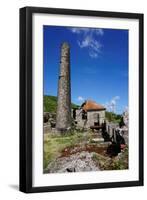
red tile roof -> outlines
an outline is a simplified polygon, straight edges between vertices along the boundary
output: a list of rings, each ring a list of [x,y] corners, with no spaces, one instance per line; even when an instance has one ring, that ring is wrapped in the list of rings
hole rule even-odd
[[[96,103],[96,102],[91,100],[87,100],[83,106],[83,110],[88,111],[94,111],[105,110],[106,108],[105,107],[101,105]]]

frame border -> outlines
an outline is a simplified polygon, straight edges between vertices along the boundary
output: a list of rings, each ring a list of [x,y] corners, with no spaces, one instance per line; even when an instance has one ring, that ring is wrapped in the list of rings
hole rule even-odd
[[[139,13],[130,13],[112,12],[102,11],[80,10],[66,9],[54,8],[32,7],[26,7],[20,8],[19,19],[19,36],[20,34],[19,43],[19,49],[20,53],[19,60],[20,69],[19,84],[19,101],[20,117],[19,126],[20,130],[19,137],[19,190],[26,193],[43,192],[67,191],[72,190],[76,190],[108,188],[124,187],[137,186],[144,186],[144,139],[143,135],[144,129],[144,117],[143,113],[144,105],[143,95],[144,86],[143,73],[144,75],[143,69],[144,49],[143,45],[144,37],[143,30],[144,32],[144,15]],[[32,187],[32,17],[33,13],[39,13],[58,14],[71,15],[105,17],[118,18],[139,19],[139,120],[139,180],[135,181],[115,182],[103,183],[99,183],[71,185],[36,187]]]

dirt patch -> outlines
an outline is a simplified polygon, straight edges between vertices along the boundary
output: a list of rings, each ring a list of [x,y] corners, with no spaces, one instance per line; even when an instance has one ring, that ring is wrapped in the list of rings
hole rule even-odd
[[[92,145],[87,144],[83,145],[77,145],[70,147],[65,148],[61,153],[61,156],[59,157],[67,157],[73,154],[85,151],[86,152],[92,153],[92,152],[100,154],[104,156],[109,156],[106,154],[107,148],[108,147],[100,147],[96,145]]]

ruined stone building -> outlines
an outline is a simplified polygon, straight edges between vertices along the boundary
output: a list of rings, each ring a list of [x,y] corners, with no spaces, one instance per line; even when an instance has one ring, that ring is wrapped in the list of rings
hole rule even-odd
[[[129,122],[129,114],[127,109],[123,114],[123,119],[126,127],[128,128]]]
[[[82,128],[89,128],[93,126],[97,126],[98,127],[102,126],[102,125],[105,121],[105,112],[106,108],[99,104],[91,100],[88,100],[84,102],[79,109],[76,109],[72,110],[73,117],[77,126],[77,127]]]

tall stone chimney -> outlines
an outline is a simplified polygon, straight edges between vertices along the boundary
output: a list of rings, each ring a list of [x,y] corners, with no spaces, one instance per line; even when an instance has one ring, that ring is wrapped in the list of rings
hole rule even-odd
[[[61,53],[60,70],[58,84],[58,94],[57,109],[56,124],[56,128],[58,132],[65,132],[71,129],[71,95],[70,76],[70,48],[68,44],[69,43],[64,42],[61,47]]]

